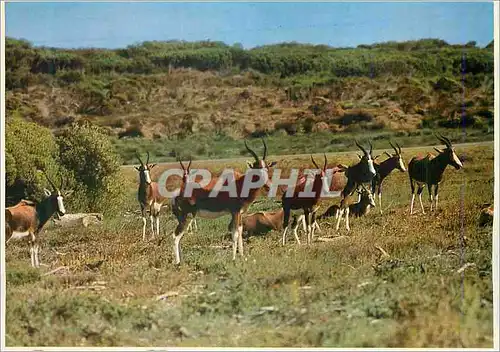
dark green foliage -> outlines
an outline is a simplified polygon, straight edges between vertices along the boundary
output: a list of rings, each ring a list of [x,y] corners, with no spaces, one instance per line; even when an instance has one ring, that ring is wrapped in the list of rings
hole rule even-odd
[[[121,161],[115,152],[114,148],[103,129],[89,123],[78,124],[74,123],[56,138],[60,152],[60,162],[73,176],[78,190],[74,204],[83,210],[103,211],[103,212],[116,210],[123,195],[123,180],[120,174]]]
[[[57,164],[58,150],[57,145],[50,130],[31,122],[27,122],[18,117],[14,117],[7,120],[5,136],[5,165],[7,204],[13,204],[24,198],[35,200],[40,200],[43,196],[43,187],[51,189],[45,177],[40,171],[47,170],[47,172],[52,179],[56,179],[55,175],[60,170]]]

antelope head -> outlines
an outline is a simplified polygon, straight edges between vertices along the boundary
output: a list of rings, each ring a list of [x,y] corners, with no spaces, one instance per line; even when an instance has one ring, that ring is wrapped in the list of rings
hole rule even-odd
[[[49,177],[45,171],[43,171],[47,180],[52,187],[52,191],[51,191],[44,187],[44,192],[45,196],[49,199],[52,204],[53,208],[55,208],[58,215],[62,217],[66,212],[64,204],[63,198],[69,196],[73,193],[73,190],[63,191],[64,184],[62,175],[60,175],[60,183],[58,188],[53,181]]]
[[[402,157],[402,153],[400,145],[396,142],[396,147],[390,140],[389,142],[395,153],[393,154],[387,153],[389,152],[383,152],[391,159],[393,159],[397,161],[396,168],[400,170],[401,172],[405,172],[407,171]]]
[[[246,140],[244,142],[246,148],[249,153],[254,157],[254,162],[248,161],[247,160],[247,164],[249,168],[254,169],[264,169],[267,171],[277,163],[275,162],[269,162],[266,160],[267,154],[267,146],[263,138],[261,138],[264,147],[263,156],[261,160],[256,153],[248,146]]]
[[[355,140],[355,141],[356,146],[364,153],[361,157],[358,165],[364,165],[363,170],[363,174],[369,177],[373,177],[377,174],[376,173],[374,166],[374,159],[372,155],[373,147],[370,141],[369,143],[371,149],[368,151],[361,145],[359,144],[357,140]]]
[[[182,179],[184,183],[186,183],[191,170],[190,168],[192,161],[191,157],[187,166],[188,167],[185,167],[181,160],[180,161],[180,157],[178,160],[183,171],[183,174]]]
[[[456,153],[449,139],[441,134],[435,134],[436,138],[438,138],[441,142],[445,144],[446,148],[442,150],[435,148],[439,153],[441,155],[445,155],[446,157],[447,164],[451,165],[452,166],[457,170],[458,170],[463,167],[462,163],[456,154]]]
[[[147,154],[147,158],[146,163],[143,163],[139,155],[136,150],[136,156],[139,162],[140,162],[140,166],[134,168],[139,172],[141,184],[142,183],[150,184],[152,181],[151,182],[150,170],[157,165],[155,164],[149,164],[149,161],[150,155],[148,150]]]

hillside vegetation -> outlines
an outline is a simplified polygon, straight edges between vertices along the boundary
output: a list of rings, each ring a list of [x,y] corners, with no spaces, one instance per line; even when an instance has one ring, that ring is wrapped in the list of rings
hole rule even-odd
[[[334,48],[326,46],[292,43],[264,46],[246,50],[238,45],[231,46],[218,42],[146,42],[116,50],[94,49],[78,49],[72,50],[36,47],[25,41],[6,38],[6,116],[19,116],[55,130],[81,120],[89,120],[106,128],[111,136],[154,139],[171,138],[182,139],[199,135],[220,135],[236,138],[282,133],[287,135],[306,134],[324,131],[351,133],[371,130],[413,131],[420,128],[453,128],[464,126],[491,133],[493,124],[493,45],[480,49],[472,42],[465,45],[450,45],[439,39],[429,39],[399,43],[393,42],[359,46],[355,48]]]

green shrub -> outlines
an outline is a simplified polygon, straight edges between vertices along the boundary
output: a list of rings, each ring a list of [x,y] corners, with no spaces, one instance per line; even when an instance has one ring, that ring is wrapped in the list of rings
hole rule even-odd
[[[47,170],[49,177],[57,183],[55,175],[60,171],[57,163],[58,151],[57,145],[53,136],[50,130],[37,124],[24,121],[19,116],[15,116],[6,120],[5,143],[5,164],[7,203],[10,204],[18,202],[21,198],[27,198],[35,200],[40,200],[43,196],[43,187],[49,187],[44,175],[36,170]]]
[[[57,144],[59,148],[61,164],[71,172],[76,184],[75,194],[73,202],[74,206],[83,211],[99,211],[104,212],[117,210],[122,202],[124,194],[123,179],[120,170],[121,161],[117,154],[111,142],[102,128],[86,122],[80,124],[74,123],[57,137]]]

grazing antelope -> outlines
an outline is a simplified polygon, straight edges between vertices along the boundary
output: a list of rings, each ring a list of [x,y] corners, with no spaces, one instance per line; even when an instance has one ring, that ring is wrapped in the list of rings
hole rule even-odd
[[[414,157],[409,161],[408,170],[412,195],[410,210],[410,214],[413,214],[413,210],[415,195],[415,182],[418,186],[417,193],[419,197],[422,213],[425,214],[425,212],[421,197],[424,186],[427,185],[431,205],[430,210],[433,211],[433,200],[435,203],[435,208],[437,211],[439,183],[441,183],[443,174],[447,166],[451,165],[457,170],[463,167],[462,163],[456,154],[454,148],[449,139],[440,134],[437,138],[447,146],[443,151],[435,148],[439,155],[435,156],[430,153],[425,157]],[[431,193],[434,186],[434,195]]]
[[[140,167],[135,167],[139,174],[138,200],[141,208],[141,214],[143,225],[142,233],[144,242],[146,239],[146,223],[147,225],[146,215],[148,211],[150,215],[151,231],[151,239],[153,239],[155,235],[154,223],[156,222],[156,233],[158,236],[160,232],[159,223],[159,217],[161,208],[166,201],[166,198],[161,195],[159,189],[157,182],[152,182],[150,172],[157,164],[149,164],[149,160],[150,156],[148,151],[146,163],[143,163],[139,155],[136,150],[136,157],[140,163]]]
[[[282,228],[283,220],[283,209],[272,212],[258,212],[246,215],[242,217],[243,231],[247,233],[250,237],[251,235],[264,234],[270,231],[275,230],[279,230]]]
[[[253,187],[247,188],[248,194],[242,194],[245,182],[248,184],[259,181],[256,177],[261,177],[268,178],[268,171],[275,163],[266,163],[267,149],[267,145],[262,138],[264,149],[262,161],[252,149],[250,149],[245,140],[245,146],[248,152],[253,156],[255,161],[251,166],[252,171],[258,171],[258,175],[254,174],[249,177],[246,174],[234,173],[234,187],[236,190],[236,195],[231,196],[231,192],[223,190],[214,193],[220,185],[220,181],[218,177],[213,177],[205,187],[192,189],[192,195],[184,195],[186,184],[182,185],[180,195],[177,197],[173,211],[178,221],[178,225],[173,234],[174,240],[175,265],[180,263],[180,242],[185,232],[187,217],[190,213],[194,217],[199,216],[203,218],[217,218],[226,214],[231,214],[231,220],[227,229],[232,233],[233,245],[233,260],[235,260],[237,251],[243,256],[242,222],[241,221],[242,215],[257,197],[262,187]]]
[[[349,222],[349,217],[351,214],[357,217],[366,216],[369,212],[371,207],[375,207],[376,205],[374,200],[373,193],[362,184],[361,185],[361,192],[358,190],[356,190],[360,196],[359,201],[343,208],[335,205],[329,208],[322,216],[331,214],[335,213],[335,217],[337,220],[336,230],[340,229],[339,228],[343,214],[345,222],[347,231],[350,231]]]
[[[38,203],[26,200],[22,200],[17,204],[11,207],[5,208],[5,236],[9,238],[6,243],[13,239],[20,239],[28,236],[31,259],[31,265],[34,267],[40,267],[39,255],[39,235],[42,229],[49,219],[57,212],[62,217],[66,212],[63,201],[63,196],[68,196],[74,191],[68,191],[63,194],[62,190],[63,186],[63,180],[62,175],[60,186],[56,187],[46,173],[45,176],[53,188],[52,192],[44,188],[45,198]]]
[[[307,197],[301,197],[299,194],[305,190],[307,179],[306,175],[301,175],[297,181],[292,195],[288,197],[285,190],[282,197],[282,205],[284,213],[283,222],[284,231],[282,237],[282,245],[285,245],[286,237],[289,227],[290,214],[292,210],[302,210],[305,221],[305,229],[307,236],[307,242],[309,245],[312,241],[313,231],[311,224],[315,222],[315,218],[310,216],[317,210],[317,205],[320,199],[323,188],[323,179],[326,175],[327,159],[326,154],[324,154],[324,164],[323,169],[319,167],[311,155],[312,164],[321,171],[314,176],[311,193],[314,195]],[[298,245],[300,245],[300,240],[297,233],[298,224],[300,220],[294,223],[293,232]]]
[[[376,172],[376,176],[373,178],[371,188],[373,195],[377,194],[379,201],[379,210],[382,215],[382,206],[381,202],[382,194],[382,184],[384,180],[393,170],[397,169],[402,172],[406,172],[406,168],[401,154],[401,147],[396,142],[397,148],[390,142],[389,142],[396,154],[391,154],[387,152],[383,152],[389,157],[379,164],[375,163],[374,165]],[[377,157],[373,158],[376,159]]]

